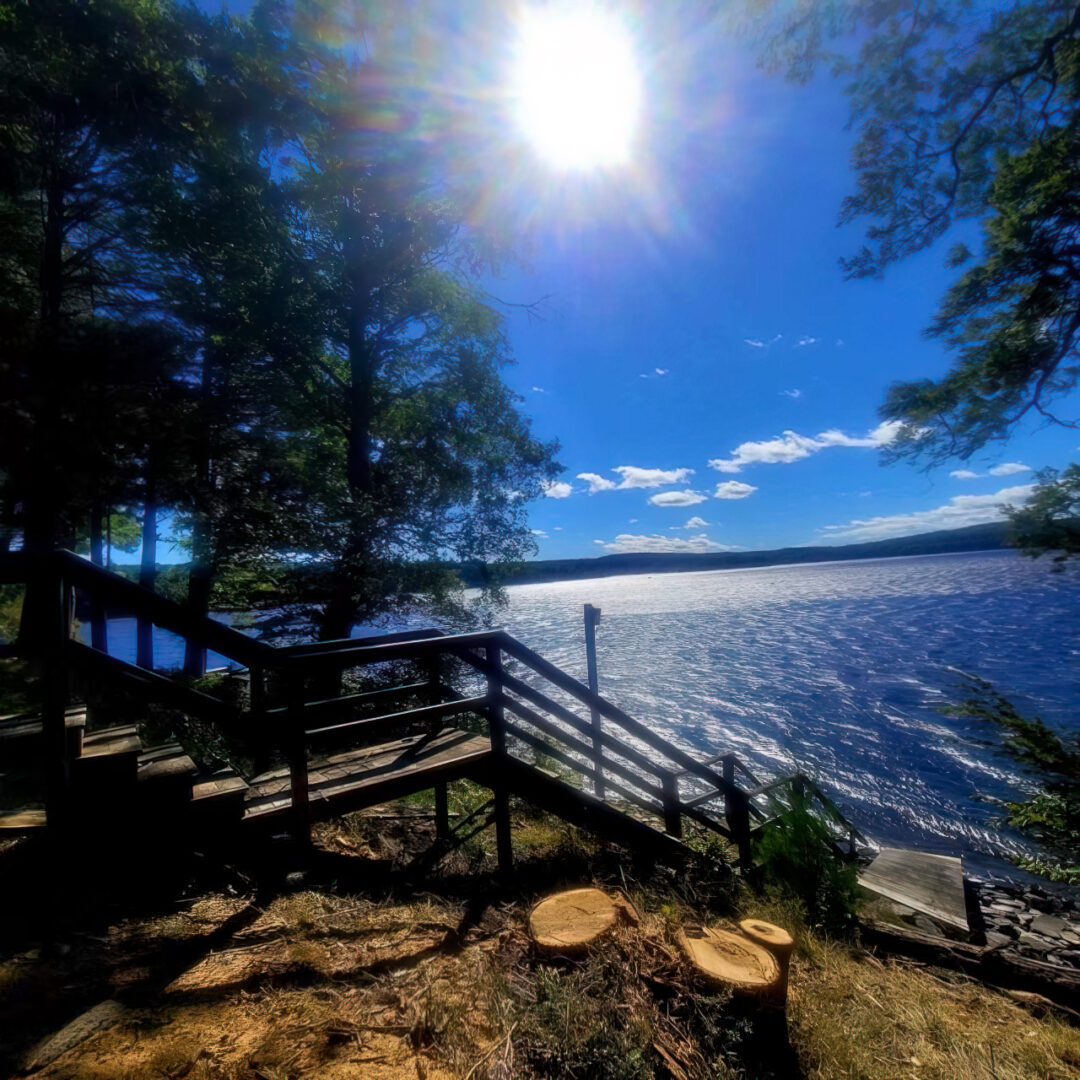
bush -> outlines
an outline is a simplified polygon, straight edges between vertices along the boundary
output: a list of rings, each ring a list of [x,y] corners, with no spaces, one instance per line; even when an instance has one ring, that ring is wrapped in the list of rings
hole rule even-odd
[[[854,925],[858,894],[856,868],[836,854],[828,829],[810,809],[806,797],[795,793],[788,812],[763,827],[755,844],[755,859],[764,887],[801,902],[808,924],[831,933],[847,933]]]

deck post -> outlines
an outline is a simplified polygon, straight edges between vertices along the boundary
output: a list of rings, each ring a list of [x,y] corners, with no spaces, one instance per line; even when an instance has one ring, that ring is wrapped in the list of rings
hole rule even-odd
[[[590,692],[594,695],[598,695],[598,676],[596,650],[595,629],[601,619],[601,609],[589,604],[584,604],[584,621],[588,684]],[[594,792],[597,798],[604,799],[605,793],[602,765],[603,760],[602,727],[602,718],[594,706],[590,703],[590,712],[595,775],[594,784]]]
[[[664,773],[661,779],[663,796],[663,808],[666,834],[680,839],[682,835],[682,828],[678,774],[671,771]]]
[[[47,765],[47,793],[46,811],[48,824],[62,828],[69,823],[70,815],[72,744],[69,740],[66,727],[66,710],[68,697],[67,640],[70,634],[70,616],[72,593],[61,572],[43,564],[36,593],[43,606],[36,629],[40,634],[39,642],[42,659],[42,726]]]
[[[305,720],[305,701],[306,681],[300,673],[292,672],[288,680],[288,708],[285,720],[285,731],[284,750],[290,773],[294,839],[300,848],[306,851],[311,845],[311,836]]]
[[[256,776],[268,770],[271,764],[266,726],[267,681],[265,669],[260,665],[251,665],[249,669],[249,705],[251,740],[253,748],[253,766]]]
[[[450,832],[449,825],[448,794],[448,782],[442,781],[435,785],[434,791],[435,799],[435,815],[436,837],[439,841],[449,839]]]
[[[506,755],[506,739],[503,697],[503,671],[501,646],[496,642],[486,646],[488,689],[488,711],[493,760],[494,779],[492,783],[495,806],[494,810],[499,871],[505,875],[512,872],[513,866],[509,796],[505,783],[501,778],[501,764]]]
[[[722,775],[726,785],[724,795],[725,817],[738,851],[739,867],[745,871],[750,869],[752,863],[750,843],[750,817],[748,800],[745,793],[735,785],[735,754],[726,754],[722,760]]]

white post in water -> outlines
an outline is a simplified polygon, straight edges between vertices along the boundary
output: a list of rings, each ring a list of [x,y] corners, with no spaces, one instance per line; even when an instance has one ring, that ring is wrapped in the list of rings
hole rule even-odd
[[[601,619],[601,609],[590,604],[584,604],[584,620],[588,683],[590,691],[594,694],[598,694],[598,682],[596,652],[595,629]],[[594,790],[597,798],[603,798],[605,794],[602,771],[601,715],[590,704],[595,775]]]

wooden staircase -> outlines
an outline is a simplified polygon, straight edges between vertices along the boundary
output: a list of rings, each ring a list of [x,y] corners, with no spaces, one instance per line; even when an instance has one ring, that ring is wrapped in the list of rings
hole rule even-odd
[[[817,812],[843,855],[865,841],[816,784],[802,774],[762,783],[733,752],[700,759],[640,722],[503,631],[450,635],[432,630],[276,648],[211,620],[200,617],[66,551],[45,556],[9,555],[0,560],[0,580],[28,583],[19,651],[39,665],[43,690],[41,715],[0,722],[0,773],[30,748],[41,758],[48,780],[46,807],[0,811],[0,834],[46,827],[70,831],[97,817],[142,816],[228,837],[233,829],[288,828],[301,845],[309,844],[312,821],[434,788],[441,833],[446,831],[446,783],[467,777],[491,789],[501,866],[511,866],[509,799],[514,795],[589,830],[649,854],[675,858],[685,854],[684,828],[712,831],[731,841],[747,867],[754,830],[807,804]],[[127,663],[74,639],[72,613],[76,602],[141,617],[223,655],[244,670],[242,693],[196,689],[178,678]],[[220,737],[214,769],[179,725],[172,741],[144,747],[135,726],[87,727],[86,709],[68,701],[79,690],[107,702],[110,693],[196,721]],[[231,767],[219,768],[223,752]]]

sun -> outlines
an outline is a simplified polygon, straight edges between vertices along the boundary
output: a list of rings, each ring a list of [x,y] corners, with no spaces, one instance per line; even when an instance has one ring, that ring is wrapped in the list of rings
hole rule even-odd
[[[642,82],[632,38],[625,25],[612,13],[583,4],[570,7],[529,8],[522,13],[513,65],[512,89],[516,122],[521,132],[542,159],[555,169],[585,171],[622,165],[629,160],[641,106]]]

